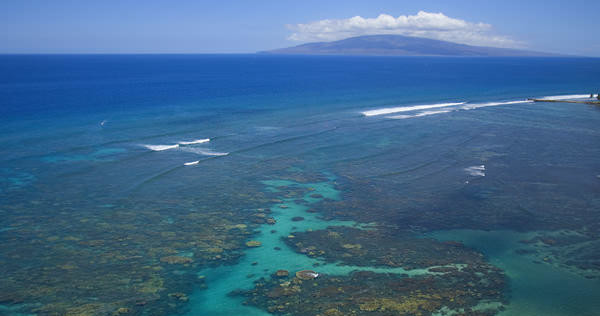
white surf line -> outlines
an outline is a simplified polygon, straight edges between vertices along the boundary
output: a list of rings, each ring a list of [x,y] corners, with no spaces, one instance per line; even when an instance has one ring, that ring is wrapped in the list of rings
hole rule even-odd
[[[529,100],[514,100],[516,101],[495,102],[479,103],[467,104],[461,107],[460,108],[460,109],[465,110],[469,110],[483,107],[498,106],[502,105],[523,104],[528,103],[532,103],[535,101]]]
[[[535,101],[529,100],[517,100],[513,101],[494,102],[478,103],[461,103],[465,105],[462,106],[444,110],[432,111],[425,111],[412,115],[398,115],[385,117],[391,119],[403,119],[419,117],[438,114],[447,113],[460,110],[470,110],[485,107],[500,106],[504,105],[523,104],[532,103]]]
[[[229,155],[229,153],[227,152],[215,152],[207,149],[190,147],[181,147],[180,150],[206,156],[222,156]]]
[[[384,108],[366,111],[360,112],[365,116],[373,116],[396,113],[428,109],[437,108],[455,106],[464,104],[467,102],[457,102],[455,103],[443,103],[437,104],[419,105],[402,107],[398,107]]]
[[[189,145],[205,143],[210,142],[210,139],[208,138],[204,139],[199,139],[191,141],[181,141],[177,143],[180,145]]]
[[[465,102],[445,103],[422,105],[399,107],[382,108],[373,110],[364,111],[360,113],[365,116],[374,116],[397,113],[437,108],[449,107],[463,105],[457,109],[465,110],[469,110],[484,107],[518,104],[532,103],[532,100],[515,100],[513,101],[487,102],[481,103],[469,103]],[[589,99],[591,94],[574,94],[572,95],[567,95],[545,96],[538,99],[540,100],[558,100],[581,99]],[[387,118],[398,119],[417,117],[449,112],[451,111],[427,111],[412,115],[400,115],[387,117]]]
[[[186,146],[187,145],[191,145],[205,143],[209,142],[211,140],[208,138],[204,139],[199,139],[191,141],[181,141],[175,144],[171,145],[141,145],[144,147],[153,151],[162,151],[171,149],[175,149],[180,147],[180,145]]]
[[[174,144],[176,145],[141,145],[144,146],[144,147],[153,151],[161,151],[178,148],[179,146],[179,144]]]
[[[591,97],[589,96],[593,94],[573,94],[575,95],[565,95],[549,96],[545,96],[540,98],[540,100],[561,100],[576,99],[580,99],[589,98]]]
[[[385,118],[394,119],[404,119],[418,117],[433,115],[437,114],[448,113],[454,111],[452,110],[441,110],[437,111],[425,111],[418,113],[414,115],[403,115],[389,116]]]

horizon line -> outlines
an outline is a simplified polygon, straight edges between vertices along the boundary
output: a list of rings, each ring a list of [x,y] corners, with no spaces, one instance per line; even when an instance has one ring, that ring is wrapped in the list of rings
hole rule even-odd
[[[214,52],[214,53],[191,52],[185,53],[172,53],[150,52],[104,52],[100,53],[90,52],[50,52],[28,53],[4,53],[0,52],[0,56],[65,56],[86,55],[90,56],[127,55],[131,56],[138,55],[169,55],[173,56],[177,55],[181,56],[186,55],[247,55],[272,56],[320,56],[343,57],[408,57],[451,58],[600,58],[600,56],[570,55],[561,55],[557,54],[552,56],[461,56],[439,55],[380,55],[358,54],[305,54],[273,53],[263,50],[263,51],[240,53]]]

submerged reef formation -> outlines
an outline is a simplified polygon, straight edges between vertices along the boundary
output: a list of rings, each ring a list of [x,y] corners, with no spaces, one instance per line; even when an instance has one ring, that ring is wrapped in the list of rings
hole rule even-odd
[[[252,241],[254,240],[250,241],[249,241],[245,243],[246,246],[251,248],[254,247],[259,247],[261,246],[261,242],[257,241]]]
[[[519,232],[548,232],[557,242],[541,243],[540,253],[544,253],[541,259],[549,255],[563,266],[589,277],[600,274],[600,259],[597,255],[600,250],[600,224],[597,213],[597,194],[591,185],[582,189],[572,187],[576,181],[571,179],[554,183],[545,179],[527,178],[510,169],[516,162],[504,160],[501,153],[482,152],[480,161],[487,163],[488,176],[471,179],[469,175],[464,176],[467,181],[447,183],[438,187],[423,180],[410,180],[410,173],[391,174],[380,178],[355,178],[345,165],[340,171],[348,176],[340,176],[338,183],[343,196],[339,201],[325,201],[318,207],[313,208],[325,219],[352,220],[363,223],[375,223],[399,234],[418,235],[435,231],[459,229],[488,230],[507,230]],[[560,176],[568,175],[570,170],[560,170]],[[559,235],[563,231],[571,232],[569,237]]]
[[[300,270],[290,273],[286,270],[273,270],[271,276],[255,280],[253,289],[233,291],[232,295],[245,297],[245,304],[258,307],[270,313],[281,315],[433,315],[437,313],[468,315],[493,315],[502,310],[505,303],[507,290],[506,277],[502,271],[487,262],[482,254],[457,242],[444,242],[420,236],[412,232],[374,223],[370,225],[341,225],[339,221],[331,221],[332,225],[298,230],[294,226],[290,235],[283,234],[280,240],[297,253],[314,259],[312,270]],[[277,183],[276,192],[288,199],[295,199],[301,204],[299,197],[319,199],[323,197],[310,192],[310,187],[284,181]],[[324,206],[320,202],[307,208],[306,212],[312,213]],[[277,207],[286,213],[287,208],[282,203]],[[295,213],[287,220],[294,223]]]
[[[296,272],[296,278],[297,278],[301,280],[309,280],[316,279],[319,275],[318,273],[312,270],[303,270]]]
[[[294,238],[285,238],[286,244],[299,253],[340,265],[364,267],[364,271],[357,270],[349,275],[323,275],[318,273],[318,266],[306,277],[306,270],[286,278],[277,273],[270,279],[259,279],[252,290],[240,292],[247,298],[246,303],[279,315],[430,315],[442,313],[465,315],[495,315],[507,301],[507,290],[506,277],[502,271],[487,262],[482,254],[457,242],[442,242],[431,239],[421,238],[388,230],[384,227],[363,229],[339,226],[332,226],[325,229],[294,233]],[[405,269],[406,273],[386,273],[369,271],[372,267]],[[415,269],[421,269],[416,273],[411,273]]]
[[[189,292],[204,285],[204,280],[195,274],[203,267],[234,263],[243,253],[245,242],[252,234],[251,214],[262,211],[256,209],[242,213],[225,210],[201,211],[188,202],[177,201],[177,211],[173,213],[168,203],[138,204],[129,208],[107,208],[95,214],[84,212],[65,212],[43,215],[18,213],[25,206],[15,205],[6,208],[13,221],[12,229],[3,232],[3,241],[0,246],[0,273],[2,277],[0,284],[0,303],[9,306],[18,306],[20,313],[34,313],[40,316],[51,315],[85,316],[106,315],[163,315],[172,314],[187,304]],[[41,224],[31,226],[32,221]]]
[[[521,240],[522,248],[516,250],[517,254],[529,256],[533,258],[533,262],[541,264],[548,264],[572,271],[587,278],[600,278],[600,241],[587,235],[574,231],[562,230],[551,232],[542,232],[534,234],[531,238]]]
[[[349,227],[329,227],[328,229],[293,233],[295,237],[286,239],[286,243],[297,252],[316,258],[322,258],[329,262],[338,262],[346,265],[363,266],[376,266],[399,267],[409,270],[419,268],[425,268],[433,266],[441,266],[460,263],[481,262],[483,258],[481,254],[456,242],[442,242],[426,238],[420,238],[383,229],[360,229]]]
[[[188,305],[190,293],[207,287],[205,277],[197,275],[198,271],[211,267],[235,264],[249,247],[258,246],[252,239],[259,225],[276,223],[265,206],[278,202],[273,199],[280,194],[263,191],[264,186],[251,175],[247,181],[235,181],[212,175],[210,183],[197,183],[195,175],[181,172],[148,184],[143,189],[133,193],[128,191],[108,194],[99,193],[99,182],[90,181],[90,188],[81,183],[81,175],[64,181],[59,195],[56,186],[40,181],[22,191],[11,191],[9,195],[0,195],[0,276],[0,314],[19,315],[57,316],[172,315],[180,312]],[[306,181],[325,178],[300,171],[292,173],[279,171],[290,179]],[[289,161],[280,165],[272,161],[268,170],[289,168]],[[108,175],[104,173],[87,177],[95,179],[109,179]],[[299,196],[300,192],[288,192],[289,196]],[[102,188],[110,192],[110,185]],[[264,171],[257,169],[262,178]]]
[[[437,312],[444,311],[453,314],[480,316],[495,314],[502,309],[504,281],[504,275],[497,269],[488,265],[476,267],[470,266],[460,269],[448,269],[441,275],[428,275],[416,277],[406,277],[396,274],[377,273],[365,271],[357,271],[345,276],[324,275],[314,280],[304,280],[297,277],[265,279],[258,280],[253,289],[236,293],[246,297],[246,304],[256,306],[276,315],[319,315],[323,316],[350,315],[432,315]]]

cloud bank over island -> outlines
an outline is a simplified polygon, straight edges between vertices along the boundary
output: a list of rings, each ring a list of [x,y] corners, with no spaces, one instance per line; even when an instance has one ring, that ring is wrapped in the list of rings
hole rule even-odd
[[[302,24],[286,25],[293,33],[287,39],[302,42],[327,41],[333,41],[355,36],[381,34],[393,34],[434,39],[472,45],[508,48],[519,48],[524,46],[522,42],[517,41],[507,36],[493,34],[491,25],[480,22],[475,23],[449,17],[442,13],[433,13],[420,11],[415,15],[401,15],[396,17],[386,14],[381,14],[375,18],[365,18],[358,16],[346,19],[328,19]]]

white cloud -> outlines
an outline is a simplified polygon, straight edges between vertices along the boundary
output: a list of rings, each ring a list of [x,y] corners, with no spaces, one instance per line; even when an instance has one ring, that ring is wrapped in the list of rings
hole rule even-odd
[[[477,45],[501,47],[519,47],[523,44],[505,36],[491,34],[492,26],[484,23],[474,23],[449,17],[441,13],[432,13],[421,11],[414,15],[401,15],[396,17],[386,14],[382,14],[375,18],[365,18],[358,16],[346,19],[329,19],[312,22],[305,24],[287,25],[294,33],[289,36],[289,40],[305,42],[320,41],[332,41],[355,36],[379,34],[394,34],[429,38],[473,45]]]

